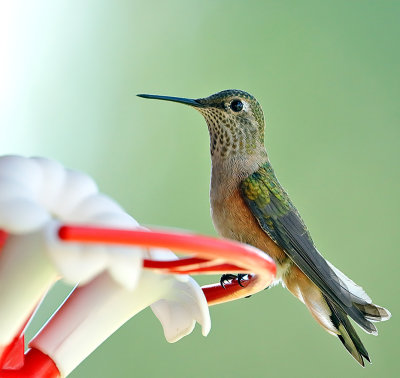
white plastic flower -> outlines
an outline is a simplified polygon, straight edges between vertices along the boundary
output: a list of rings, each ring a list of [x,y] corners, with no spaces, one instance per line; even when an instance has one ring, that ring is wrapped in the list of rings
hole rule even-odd
[[[207,335],[210,329],[210,318],[207,303],[201,288],[189,276],[179,277],[144,271],[141,266],[143,257],[162,260],[176,258],[172,252],[120,246],[86,245],[75,243],[63,243],[58,238],[57,233],[60,223],[86,224],[128,229],[139,228],[139,224],[114,201],[98,191],[97,185],[90,177],[82,173],[67,169],[57,162],[42,158],[28,158],[17,156],[0,156],[0,228],[10,233],[0,256],[0,346],[8,343],[18,331],[49,286],[60,276],[65,280],[79,285],[60,309],[32,341],[31,345],[49,355],[55,361],[63,376],[68,374],[103,341],[126,321],[144,308],[150,306],[163,325],[165,337],[171,343],[192,332],[196,322],[201,323],[203,335]]]

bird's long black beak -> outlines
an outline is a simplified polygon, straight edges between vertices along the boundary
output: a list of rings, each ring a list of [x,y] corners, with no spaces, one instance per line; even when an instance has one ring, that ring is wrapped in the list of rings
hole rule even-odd
[[[142,94],[138,94],[139,97],[153,99],[162,100],[180,103],[192,106],[193,107],[203,107],[203,105],[196,100],[194,99],[182,98],[178,97],[162,96],[158,95]]]

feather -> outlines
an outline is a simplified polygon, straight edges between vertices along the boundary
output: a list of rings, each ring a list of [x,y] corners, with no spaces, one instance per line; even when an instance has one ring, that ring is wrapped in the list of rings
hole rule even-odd
[[[260,226],[275,243],[282,248],[285,252],[308,278],[314,283],[336,308],[340,308],[344,313],[348,315],[368,333],[377,334],[376,327],[370,322],[387,319],[391,315],[388,311],[381,307],[372,304],[370,298],[361,287],[356,284],[331,264],[325,260],[316,248],[308,231],[298,212],[279,183],[269,162],[266,163],[240,183],[241,194],[245,202],[257,220]]]

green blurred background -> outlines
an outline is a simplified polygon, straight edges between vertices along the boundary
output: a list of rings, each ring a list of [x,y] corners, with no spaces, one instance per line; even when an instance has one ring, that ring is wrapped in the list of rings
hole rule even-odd
[[[0,6],[0,39],[2,55],[0,65],[0,152],[47,156],[93,176],[103,191],[114,198],[141,223],[187,229],[215,236],[209,213],[208,189],[210,165],[207,128],[200,114],[184,106],[141,99],[135,93],[150,93],[199,98],[227,88],[243,89],[255,95],[263,106],[267,121],[266,144],[277,175],[290,194],[310,229],[315,241],[325,256],[364,288],[377,303],[388,307],[394,315],[392,321],[379,325],[380,337],[374,337],[359,332],[374,362],[365,369],[360,368],[336,339],[325,333],[313,320],[304,306],[280,286],[247,299],[211,308],[212,330],[207,338],[202,337],[197,326],[193,334],[174,344],[165,342],[160,324],[150,310],[144,311],[125,325],[76,369],[70,377],[226,377],[239,375],[279,377],[394,377],[398,362],[400,329],[399,324],[398,256],[400,172],[399,168],[400,100],[400,3],[396,1],[121,1],[49,1],[2,2]],[[27,333],[33,335],[51,311],[60,303],[68,288],[59,284],[53,291]],[[211,282],[206,276],[200,282]]]

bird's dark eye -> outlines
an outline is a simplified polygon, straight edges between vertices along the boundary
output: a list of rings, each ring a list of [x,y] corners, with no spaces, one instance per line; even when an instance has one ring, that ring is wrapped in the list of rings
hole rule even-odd
[[[240,112],[243,108],[243,104],[240,100],[236,99],[231,102],[230,107],[233,111],[238,112]]]

